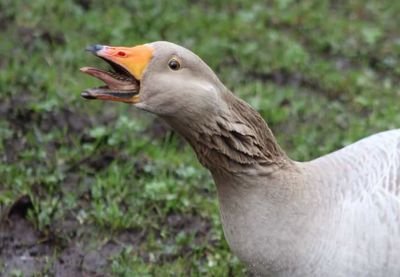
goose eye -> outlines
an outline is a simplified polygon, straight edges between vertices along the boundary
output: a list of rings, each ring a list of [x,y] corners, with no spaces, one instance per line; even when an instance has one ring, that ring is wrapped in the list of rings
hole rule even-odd
[[[169,68],[175,71],[180,69],[180,64],[177,60],[173,59],[171,59],[168,64]]]

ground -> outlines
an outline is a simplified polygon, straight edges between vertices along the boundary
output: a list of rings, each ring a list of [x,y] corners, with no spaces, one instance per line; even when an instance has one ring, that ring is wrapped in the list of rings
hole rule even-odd
[[[88,0],[47,1],[0,0],[0,276],[246,276],[245,269],[229,250],[220,224],[215,188],[208,172],[200,166],[188,145],[159,119],[123,104],[86,101],[79,96],[81,91],[100,82],[78,72],[80,67],[90,65],[105,66],[83,50],[88,44],[133,45],[158,40],[168,40],[190,48],[205,60],[215,71],[228,88],[247,101],[261,113],[275,133],[280,144],[294,160],[308,160],[327,153],[371,134],[400,126],[400,40],[399,27],[400,1],[376,0],[329,1],[325,0],[227,1],[95,1]]]

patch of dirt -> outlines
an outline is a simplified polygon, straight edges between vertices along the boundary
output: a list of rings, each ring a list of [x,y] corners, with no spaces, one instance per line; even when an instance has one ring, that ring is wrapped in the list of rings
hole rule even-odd
[[[27,196],[23,196],[14,203],[3,215],[0,226],[0,266],[3,276],[10,276],[12,271],[16,269],[22,272],[24,276],[30,276],[34,273],[50,274],[58,276],[77,276],[83,273],[93,273],[81,267],[82,254],[79,249],[70,248],[63,250],[63,245],[59,242],[47,236],[36,230],[32,224],[26,218],[28,209],[32,207],[32,204]],[[61,251],[62,255],[57,254]]]
[[[62,238],[52,233],[46,234],[39,232],[35,228],[26,218],[27,211],[32,205],[27,196],[24,196],[14,203],[9,210],[4,213],[0,226],[0,270],[1,276],[10,276],[12,271],[18,269],[25,276],[31,276],[34,274],[46,274],[52,276],[108,276],[109,262],[109,257],[118,253],[122,250],[124,244],[138,245],[142,237],[136,236],[134,232],[124,233],[120,235],[113,241],[109,241],[102,245],[90,249],[87,242],[90,238],[90,230],[81,227],[81,229],[85,229],[83,233],[77,233],[70,239]],[[79,227],[76,222],[63,222],[63,228],[64,235]]]
[[[163,243],[174,245],[176,244],[176,238],[179,234],[183,232],[187,235],[194,237],[194,243],[190,245],[181,246],[177,252],[178,253],[163,253],[159,258],[159,262],[170,262],[180,257],[189,255],[195,251],[191,245],[199,245],[205,243],[209,245],[216,243],[210,236],[210,230],[212,226],[210,221],[198,215],[192,215],[172,214],[167,217],[165,221],[162,225],[164,226],[168,226],[168,230],[170,233],[170,238]],[[143,253],[142,257],[146,259],[146,255],[149,253]]]
[[[84,157],[75,163],[71,165],[69,169],[68,170],[69,172],[73,172],[77,170],[80,166],[85,165],[86,165],[95,171],[100,171],[108,167],[111,163],[113,161],[118,157],[120,160],[124,160],[126,158],[121,155],[116,151],[107,149],[98,153],[93,153],[89,156]]]
[[[73,240],[66,247],[56,240],[49,239],[44,236],[34,228],[31,223],[24,218],[17,215],[13,215],[8,219],[9,223],[3,224],[0,228],[0,261],[3,276],[9,276],[13,269],[18,269],[26,276],[30,276],[34,273],[48,274],[51,276],[105,276],[104,272],[108,266],[108,258],[111,251],[107,248],[98,249],[87,252],[79,242]],[[115,253],[120,249],[113,249]]]
[[[201,217],[196,215],[190,216],[184,216],[181,214],[172,214],[167,217],[166,222],[166,226],[168,226],[169,230],[177,234],[182,231],[189,233],[194,233],[196,237],[203,237],[208,233],[211,228],[211,222]]]
[[[55,130],[65,130],[65,136],[62,142],[55,140],[46,143],[45,148],[48,156],[53,157],[55,150],[64,145],[71,146],[75,144],[77,139],[82,142],[91,142],[95,140],[88,135],[88,131],[97,124],[102,124],[114,121],[116,115],[111,113],[105,113],[100,117],[91,116],[83,112],[66,108],[54,111],[42,112],[37,112],[29,108],[30,102],[35,101],[28,95],[22,94],[17,96],[7,98],[0,102],[0,116],[6,119],[11,128],[14,132],[12,137],[4,140],[5,148],[3,155],[5,161],[11,163],[17,162],[19,158],[18,154],[24,149],[36,146],[28,144],[26,134],[36,129],[40,130],[43,133],[49,133]],[[106,150],[101,153],[98,153],[94,156],[83,160],[82,162],[87,162],[89,166],[96,170],[100,170],[108,166],[117,155],[110,150]]]
[[[94,119],[81,112],[65,108],[57,111],[43,112],[38,113],[29,108],[29,104],[34,101],[30,95],[22,94],[17,96],[8,98],[0,103],[0,116],[5,117],[7,121],[11,124],[13,128],[22,132],[26,132],[31,129],[33,124],[37,125],[38,128],[44,132],[48,132],[55,129],[67,129],[68,133],[74,134],[81,133],[87,128],[93,125]]]

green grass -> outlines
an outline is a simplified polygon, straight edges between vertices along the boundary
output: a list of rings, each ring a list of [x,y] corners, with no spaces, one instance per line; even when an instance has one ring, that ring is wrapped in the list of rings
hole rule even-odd
[[[188,47],[202,57],[217,73],[226,86],[250,103],[261,113],[275,133],[280,144],[295,160],[308,160],[327,153],[376,132],[400,126],[400,41],[399,26],[400,2],[389,0],[324,1],[319,0],[241,1],[160,1],[92,1],[88,0],[52,1],[21,1],[1,0],[0,5],[0,209],[3,213],[22,196],[28,196],[32,204],[27,214],[28,220],[46,236],[54,236],[62,240],[63,244],[82,243],[85,250],[98,249],[110,241],[119,245],[119,251],[107,257],[108,266],[105,274],[120,276],[245,276],[244,268],[228,249],[219,220],[215,189],[210,176],[198,163],[190,148],[169,130],[157,132],[153,117],[126,105],[84,101],[79,92],[99,82],[79,73],[78,67],[103,64],[83,51],[86,45],[97,43],[116,45],[133,45],[158,40],[168,40]],[[62,226],[69,220],[75,225],[73,235]],[[44,276],[53,270],[50,264],[36,273]],[[23,277],[23,272],[16,268],[8,274]],[[131,234],[132,241],[121,241],[121,234]]]

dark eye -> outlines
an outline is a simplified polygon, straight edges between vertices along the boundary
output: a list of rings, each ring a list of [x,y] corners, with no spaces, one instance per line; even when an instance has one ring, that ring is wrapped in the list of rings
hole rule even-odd
[[[170,68],[171,69],[175,71],[180,69],[180,63],[175,59],[171,59],[168,64],[168,65]]]

